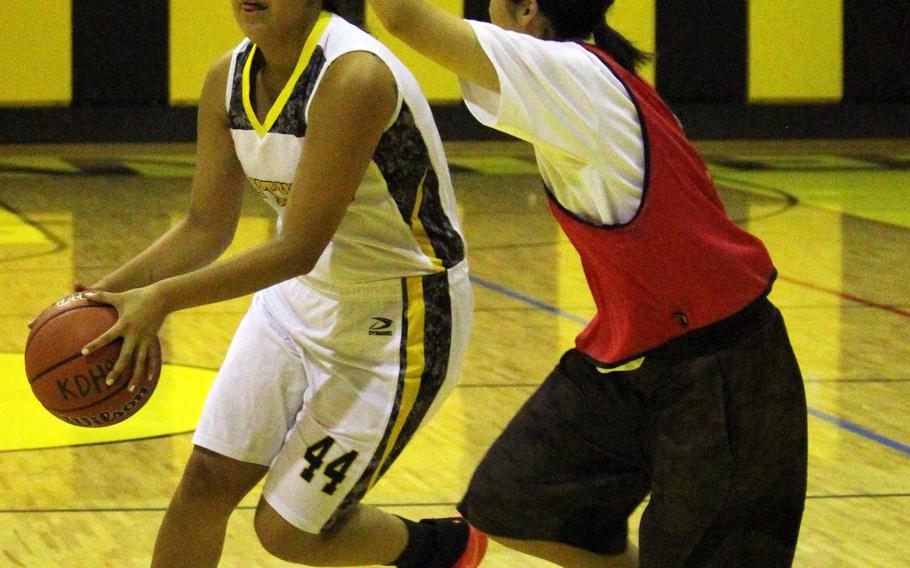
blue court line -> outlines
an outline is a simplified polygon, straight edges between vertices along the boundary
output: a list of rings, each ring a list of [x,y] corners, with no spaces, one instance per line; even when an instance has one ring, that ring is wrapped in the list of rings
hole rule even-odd
[[[553,306],[529,296],[487,280],[472,275],[470,278],[472,282],[486,288],[531,305],[542,310],[558,315],[564,318],[569,319],[584,326],[589,322],[589,319],[581,317]]]
[[[873,441],[877,442],[907,455],[910,455],[910,446],[883,436],[854,423],[810,407],[807,412],[813,416],[842,428]]]
[[[817,409],[809,407],[808,414],[870,440],[888,447],[904,454],[910,456],[910,446],[874,432],[850,421],[831,415]],[[589,320],[563,310],[534,298],[479,277],[471,275],[470,280],[480,286],[526,303],[543,310],[586,326]]]

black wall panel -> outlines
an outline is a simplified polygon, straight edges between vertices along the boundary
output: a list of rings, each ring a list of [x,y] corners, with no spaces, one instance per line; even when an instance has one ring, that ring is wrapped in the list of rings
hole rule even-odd
[[[169,0],[72,0],[73,34],[73,106],[114,106],[167,105],[169,101],[168,60],[168,22]]]
[[[868,102],[910,102],[910,3],[906,0],[844,0],[844,96],[845,100]]]
[[[706,102],[729,103],[744,103],[747,97],[748,7],[746,0],[709,0],[661,1],[656,2],[656,86],[661,95],[670,102],[702,103]]]

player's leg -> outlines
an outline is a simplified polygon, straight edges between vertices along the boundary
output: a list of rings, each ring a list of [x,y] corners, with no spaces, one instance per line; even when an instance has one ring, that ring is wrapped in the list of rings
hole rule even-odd
[[[459,510],[475,526],[511,548],[567,566],[636,566],[635,551],[627,541],[627,518],[647,494],[649,465],[640,446],[644,398],[636,389],[648,383],[656,372],[647,362],[636,370],[602,373],[575,350],[568,351],[544,383],[524,405],[488,451],[475,472]]]
[[[302,403],[306,380],[299,359],[265,307],[267,296],[273,292],[267,290],[257,294],[237,330],[225,359],[210,391],[194,437],[195,446],[159,531],[152,566],[172,568],[183,566],[215,566],[221,553],[228,518],[236,505],[268,471],[268,465],[281,446],[285,435]]]
[[[301,531],[282,518],[265,500],[261,500],[256,515],[256,529],[263,546],[275,556],[284,560],[313,566],[360,565],[364,562],[364,550],[369,549],[373,563],[406,567],[435,568],[473,568],[479,564],[486,550],[485,536],[470,528],[462,519],[431,519],[417,523],[386,513],[375,507],[360,504],[344,517],[332,530],[314,534]],[[413,559],[401,558],[404,550],[413,550]],[[417,525],[419,537],[415,539],[414,527],[409,525]],[[415,548],[415,540],[420,540],[419,546]]]
[[[197,446],[193,450],[177,489],[173,496],[160,527],[153,556],[152,566],[173,568],[182,566],[192,567],[215,566],[220,558],[229,517],[239,502],[268,471],[264,466],[237,461]]]
[[[454,273],[370,285],[369,291],[353,285],[334,290],[318,285],[284,288],[288,308],[295,310],[303,326],[295,339],[301,346],[311,389],[295,424],[268,475],[255,523],[264,546],[278,558],[309,565],[343,566],[385,564],[447,568],[454,566],[472,540],[470,528],[463,521],[445,520],[415,523],[358,503],[389,468],[419,427],[431,417],[452,387],[462,363],[469,333],[472,299],[467,273]],[[479,559],[463,566],[474,567]]]
[[[637,548],[631,545],[622,553],[615,555],[606,555],[594,553],[583,549],[551,541],[541,541],[519,540],[497,537],[491,537],[491,539],[507,547],[522,553],[549,561],[564,568],[629,568],[638,567],[638,553]]]
[[[399,518],[369,506],[361,505],[352,510],[335,529],[319,534],[307,533],[290,524],[263,499],[259,504],[256,513],[255,527],[261,543],[273,555],[286,561],[300,563],[312,566],[346,566],[363,564],[365,548],[370,547],[373,564],[390,565],[405,547],[408,535],[404,522]]]
[[[640,543],[643,566],[680,566],[782,568],[790,566],[796,545],[806,488],[806,411],[802,379],[779,314],[770,304],[760,303],[751,315],[733,329],[725,329],[700,343],[714,346],[710,352],[688,355],[673,364],[676,387],[655,399],[659,412],[655,413],[653,493],[640,523]]]

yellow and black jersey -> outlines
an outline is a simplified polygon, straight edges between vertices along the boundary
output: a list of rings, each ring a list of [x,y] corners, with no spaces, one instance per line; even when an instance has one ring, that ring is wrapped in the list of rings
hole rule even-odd
[[[234,50],[226,93],[226,105],[237,156],[251,184],[278,213],[279,231],[285,206],[306,137],[308,107],[328,66],[341,55],[354,51],[367,51],[379,57],[389,68],[397,83],[398,105],[392,121],[381,138],[363,180],[340,225],[309,277],[326,282],[361,282],[439,272],[460,263],[465,257],[465,246],[456,214],[455,200],[444,151],[429,106],[412,74],[389,50],[371,36],[340,17],[323,12],[303,48],[294,72],[261,124],[254,111],[256,71],[262,60],[254,43],[246,39]]]

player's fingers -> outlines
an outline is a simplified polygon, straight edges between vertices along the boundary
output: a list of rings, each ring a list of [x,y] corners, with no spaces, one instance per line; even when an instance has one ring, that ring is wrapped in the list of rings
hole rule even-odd
[[[132,359],[135,348],[135,340],[128,339],[123,342],[118,358],[113,367],[107,376],[106,383],[109,386],[119,381],[125,369],[127,369]]]
[[[83,356],[88,355],[96,351],[105,345],[121,337],[121,334],[119,326],[115,324],[114,326],[82,348],[81,353]]]
[[[84,292],[89,291],[89,288],[82,283],[77,281],[78,282],[74,282],[73,287],[74,292]]]
[[[151,381],[155,380],[157,373],[157,369],[159,369],[161,364],[161,357],[160,350],[157,347],[149,349],[147,381]]]
[[[140,383],[146,372],[147,367],[148,345],[144,342],[137,347],[133,361],[132,373],[128,389],[132,393]]]
[[[103,304],[116,305],[116,294],[100,291],[86,291],[84,297],[91,302]]]

